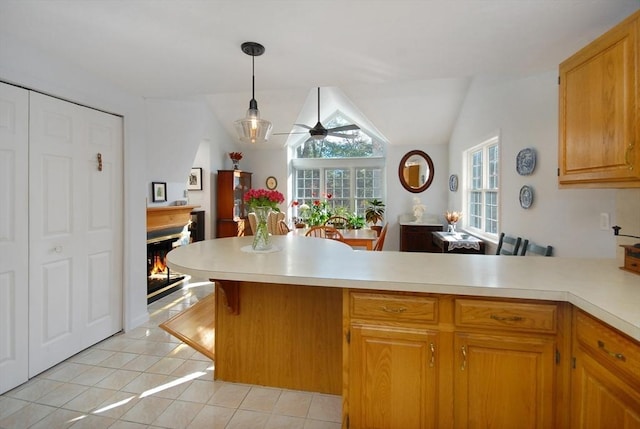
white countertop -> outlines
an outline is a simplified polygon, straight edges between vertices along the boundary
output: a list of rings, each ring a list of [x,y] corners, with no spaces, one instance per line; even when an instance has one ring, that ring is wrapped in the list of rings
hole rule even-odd
[[[203,241],[176,248],[168,254],[168,264],[171,269],[203,279],[234,280],[332,287],[363,288],[392,291],[406,291],[563,301],[569,302],[634,338],[640,342],[640,276],[619,269],[620,262],[613,259],[590,259],[543,257],[520,257],[485,255],[446,254],[383,251],[377,252],[354,250],[346,244],[334,240],[286,235],[272,237],[272,241],[279,251],[268,253],[251,253],[241,249],[251,245],[252,237],[226,238]]]

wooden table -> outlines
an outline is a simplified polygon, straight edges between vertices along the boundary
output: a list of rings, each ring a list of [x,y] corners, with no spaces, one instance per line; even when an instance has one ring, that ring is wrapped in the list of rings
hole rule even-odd
[[[373,250],[374,244],[378,238],[377,231],[370,229],[340,229],[339,231],[343,237],[343,242],[353,247],[363,247],[369,250]],[[304,236],[309,229],[307,228],[296,228],[289,233],[298,236]]]
[[[441,253],[456,253],[479,254],[484,254],[484,241],[470,235],[462,233],[432,232],[433,244],[439,249]]]

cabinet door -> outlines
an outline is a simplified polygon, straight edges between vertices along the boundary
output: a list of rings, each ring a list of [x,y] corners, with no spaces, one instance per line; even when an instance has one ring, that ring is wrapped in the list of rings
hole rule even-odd
[[[636,66],[638,59],[638,13],[634,19],[625,21],[580,51],[560,65],[559,124],[559,184],[587,183],[598,184],[615,183],[621,186],[640,186],[640,148],[637,106],[638,100],[638,73]]]
[[[601,428],[640,429],[640,392],[632,387],[592,357],[589,352],[578,347],[575,358],[575,370],[572,376],[572,427],[576,429],[597,429]]]
[[[437,334],[426,330],[383,326],[351,326],[351,339],[349,349],[349,388],[348,395],[349,423],[351,428],[416,428],[435,428],[437,375]]]
[[[508,336],[467,333],[457,333],[454,340],[455,348],[454,386],[455,392],[454,417],[454,427],[459,429],[470,428],[494,428],[545,429],[554,427],[554,390],[555,342],[552,338],[541,336]]]
[[[401,225],[400,248],[401,251],[417,252],[440,252],[440,250],[433,244],[432,231],[441,231],[443,227],[435,226],[411,226]]]

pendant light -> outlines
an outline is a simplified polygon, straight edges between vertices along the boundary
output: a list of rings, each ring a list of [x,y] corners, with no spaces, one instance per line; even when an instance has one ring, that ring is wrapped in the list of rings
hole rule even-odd
[[[255,99],[255,87],[254,64],[255,57],[263,54],[265,50],[264,46],[255,42],[246,42],[241,45],[242,52],[252,57],[252,97],[245,118],[235,121],[235,127],[239,137],[242,142],[253,143],[257,143],[266,142],[270,136],[272,128],[271,122],[260,118],[257,102]]]

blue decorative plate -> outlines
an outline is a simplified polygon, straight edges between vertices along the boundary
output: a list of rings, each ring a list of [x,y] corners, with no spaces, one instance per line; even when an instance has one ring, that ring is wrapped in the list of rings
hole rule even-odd
[[[516,160],[516,169],[519,175],[528,175],[532,174],[535,168],[536,160],[536,151],[532,148],[525,148],[518,153]]]
[[[452,174],[449,179],[449,187],[450,191],[454,192],[457,191],[458,187],[458,176],[454,174]]]
[[[520,204],[523,209],[527,209],[530,208],[533,202],[533,189],[529,186],[525,185],[520,189],[519,198]]]

